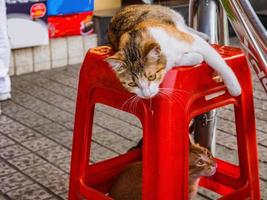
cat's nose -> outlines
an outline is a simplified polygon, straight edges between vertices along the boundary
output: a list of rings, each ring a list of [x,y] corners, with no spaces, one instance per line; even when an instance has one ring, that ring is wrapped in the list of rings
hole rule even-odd
[[[157,94],[152,92],[148,89],[143,89],[142,92],[143,96],[145,99],[149,99],[155,96]]]

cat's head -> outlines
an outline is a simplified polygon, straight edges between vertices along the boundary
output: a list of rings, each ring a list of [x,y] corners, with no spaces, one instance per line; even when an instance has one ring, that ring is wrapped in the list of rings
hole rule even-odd
[[[151,98],[156,95],[159,91],[159,86],[163,79],[166,72],[166,59],[163,55],[161,51],[160,47],[157,43],[153,42],[140,42],[141,43],[134,42],[130,42],[123,48],[122,48],[112,56],[107,58],[106,60],[115,72],[118,78],[122,84],[125,89],[132,93],[134,93],[138,96],[145,99]]]
[[[190,175],[198,177],[203,176],[211,176],[215,174],[216,170],[216,162],[210,151],[206,148],[202,147],[199,145],[192,142],[190,142],[189,153],[189,169]]]

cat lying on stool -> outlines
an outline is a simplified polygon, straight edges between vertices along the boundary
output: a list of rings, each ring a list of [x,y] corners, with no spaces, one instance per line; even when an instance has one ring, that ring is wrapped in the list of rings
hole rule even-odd
[[[221,76],[230,94],[238,97],[241,93],[241,89],[238,80],[231,69],[213,47],[206,41],[207,37],[203,34],[191,28],[186,25],[182,16],[170,8],[156,5],[132,5],[124,8],[113,17],[109,26],[108,35],[109,40],[116,53],[106,59],[106,60],[115,72],[117,76],[124,88],[142,98],[151,98],[158,94],[160,90],[159,85],[163,80],[166,72],[175,66],[190,66],[198,64],[204,61]]]
[[[191,140],[189,150],[189,183],[188,181],[189,200],[193,200],[196,195],[198,188],[198,184],[201,176],[212,176],[216,171],[216,165],[215,160],[211,153],[207,149],[202,147],[197,144],[193,144]],[[113,186],[110,191],[109,196],[115,200],[142,200],[142,162],[140,161],[131,164],[124,169],[119,175]]]

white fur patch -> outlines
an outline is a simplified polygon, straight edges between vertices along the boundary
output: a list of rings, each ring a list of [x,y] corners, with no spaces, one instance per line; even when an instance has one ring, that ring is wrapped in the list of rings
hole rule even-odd
[[[208,44],[208,43],[198,36],[185,30],[183,26],[180,30],[184,31],[194,37],[194,43],[190,44],[175,38],[162,28],[158,27],[153,27],[148,29],[150,34],[160,46],[162,51],[163,55],[165,55],[167,59],[167,70],[168,70],[175,66],[181,66],[185,64],[195,64],[203,59],[197,55],[196,60],[192,59],[192,57],[189,57],[190,60],[182,60],[185,53],[192,53],[196,55],[198,54],[202,55],[206,63],[212,68],[220,75],[221,75],[227,88],[229,92],[232,96],[239,96],[241,93],[241,88],[239,83],[235,75],[229,66],[225,62],[215,49]]]
[[[167,69],[169,69],[174,66],[178,64],[183,54],[190,48],[188,43],[184,42],[185,41],[180,41],[175,38],[162,28],[158,27],[151,27],[153,28],[149,28],[148,30],[150,34],[160,46],[162,51],[163,55],[165,55],[167,59]]]

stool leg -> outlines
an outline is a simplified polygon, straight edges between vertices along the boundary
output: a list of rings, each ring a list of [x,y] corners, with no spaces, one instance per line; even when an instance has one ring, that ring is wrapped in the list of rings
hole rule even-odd
[[[247,91],[246,93],[244,92],[241,97],[241,104],[235,108],[236,117],[237,133],[238,149],[240,168],[241,179],[245,179],[249,181],[250,192],[250,196],[252,200],[256,200],[260,199],[259,183],[258,162],[257,146],[256,135],[256,131],[255,118],[253,100],[252,92]]]
[[[178,200],[188,199],[188,158],[188,125],[184,117],[185,115],[182,109],[177,110],[170,106],[162,105],[163,109],[159,108],[150,119],[149,126],[143,127],[144,133],[143,158],[143,199],[146,200]],[[166,116],[165,121],[162,121],[162,116]]]
[[[85,178],[86,168],[89,163],[89,155],[91,142],[92,132],[92,128],[94,112],[94,106],[88,105],[88,101],[84,95],[80,95],[77,100],[77,106],[75,120],[74,132],[72,150],[71,164],[70,177],[69,200],[77,200],[81,199],[79,189],[81,185],[80,181],[84,176]]]

